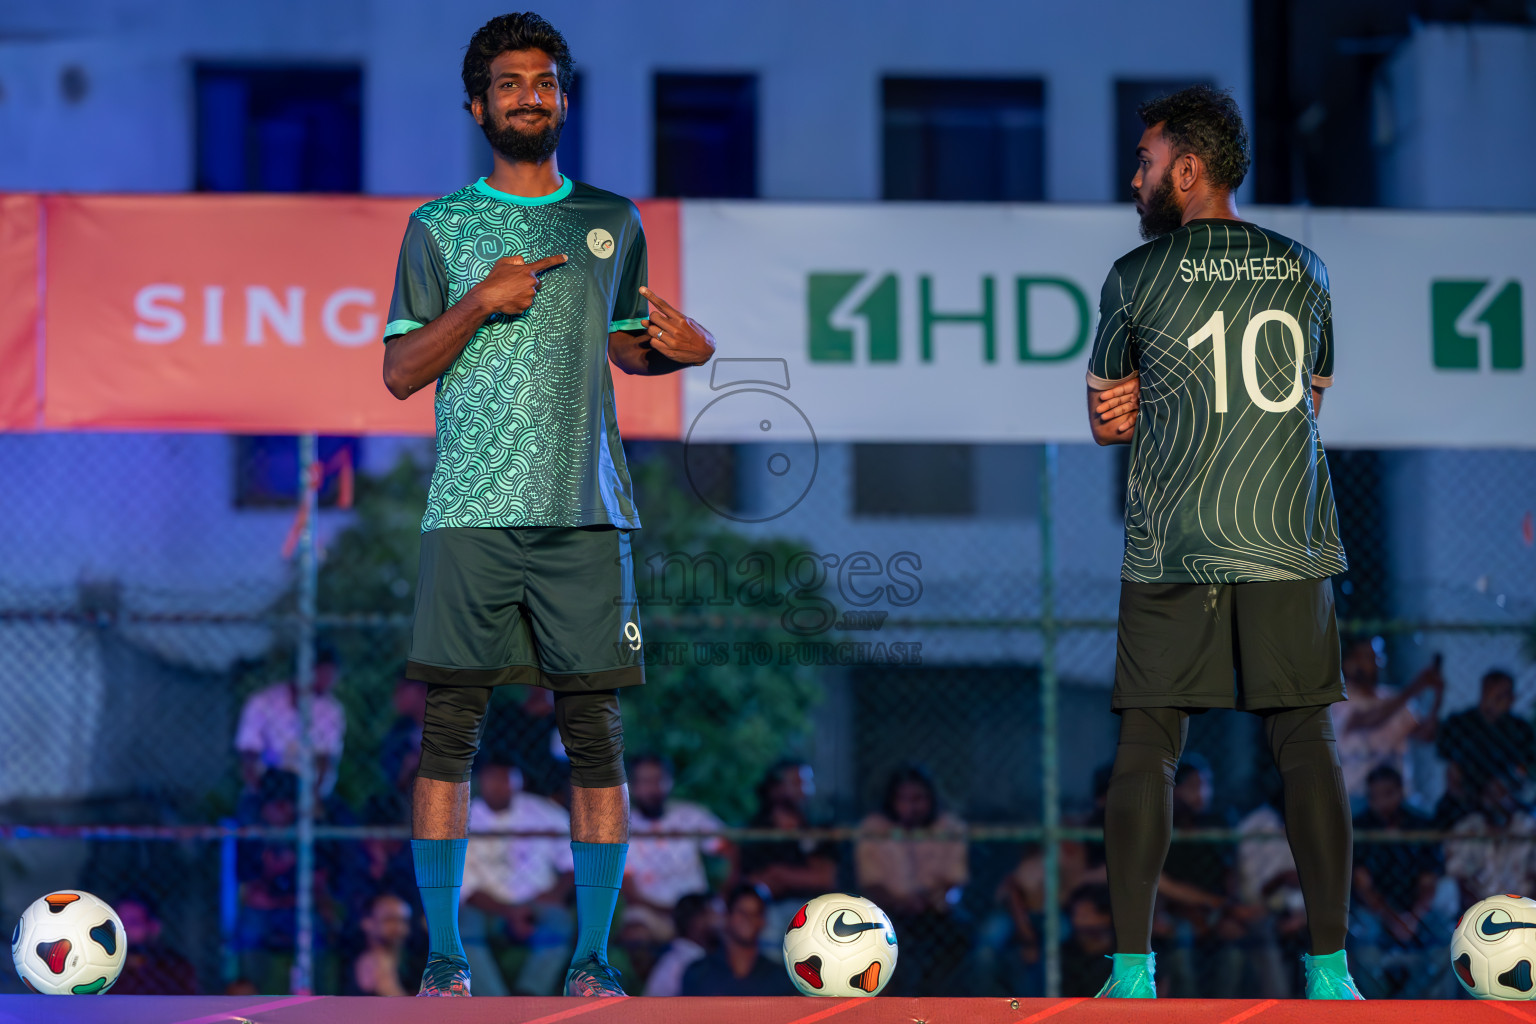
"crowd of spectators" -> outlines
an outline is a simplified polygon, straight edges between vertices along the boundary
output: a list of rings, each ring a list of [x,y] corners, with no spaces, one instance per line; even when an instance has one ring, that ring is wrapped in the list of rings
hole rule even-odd
[[[1093,995],[1106,976],[1114,938],[1101,842],[1075,839],[1058,845],[1056,907],[1047,907],[1046,856],[1037,843],[1007,864],[983,858],[927,768],[910,763],[893,770],[846,843],[801,835],[816,826],[813,769],[794,758],[771,766],[756,787],[756,810],[743,824],[777,834],[731,842],[711,808],[674,796],[674,766],[661,754],[639,751],[628,763],[633,826],[610,954],[629,991],[651,995],[766,995],[791,993],[779,946],[788,921],[805,900],[828,891],[859,891],[887,910],[901,942],[901,965],[886,991],[906,995],[1043,995],[1047,916],[1058,914],[1063,994]],[[1444,948],[1459,909],[1493,892],[1536,892],[1536,818],[1530,813],[1536,732],[1515,710],[1515,680],[1506,670],[1484,674],[1476,705],[1441,716],[1446,682],[1436,657],[1400,688],[1385,683],[1380,641],[1348,643],[1343,662],[1351,700],[1332,709],[1341,765],[1355,815],[1356,844],[1349,948],[1367,997],[1439,998],[1456,992]],[[1213,768],[1192,750],[1177,769],[1173,794],[1175,833],[1160,881],[1154,943],[1164,995],[1292,997],[1299,993],[1298,960],[1307,947],[1306,916],[1275,775],[1241,807],[1218,804]],[[534,689],[495,707],[476,769],[460,920],[477,994],[553,994],[563,977],[574,931],[568,779],[546,692]],[[314,877],[316,988],[322,991],[399,996],[413,991],[425,956],[425,930],[407,841],[381,832],[366,838],[317,842]],[[345,713],[334,695],[336,662],[327,655],[318,662],[311,728],[319,746],[312,798],[317,825],[406,825],[424,707],[424,686],[401,680],[378,748],[379,781],[365,807],[350,809],[335,793],[347,733]],[[248,839],[236,843],[232,951],[239,977],[229,991],[287,992],[293,963],[297,903],[294,844]],[[243,825],[293,826],[299,813],[297,689],[281,682],[254,692],[242,710],[236,736],[243,784],[234,820]],[[132,953],[117,991],[184,993],[198,990],[193,965],[166,941],[154,898],[131,892],[116,900]],[[1093,806],[1067,825],[1101,827],[1108,765],[1095,773]],[[1430,802],[1413,782],[1415,762],[1443,766],[1443,784]],[[1225,841],[1188,835],[1189,830],[1224,830]]]
[[[1356,840],[1349,945],[1357,981],[1367,998],[1442,998],[1457,994],[1446,950],[1454,923],[1466,906],[1495,893],[1536,893],[1536,781],[1536,729],[1515,711],[1515,680],[1510,672],[1494,668],[1481,677],[1476,705],[1441,716],[1446,682],[1437,656],[1400,688],[1383,683],[1384,646],[1378,637],[1349,642],[1343,655],[1350,700],[1332,708],[1341,766],[1352,805]],[[1308,950],[1305,909],[1296,868],[1286,841],[1278,775],[1270,771],[1260,801],[1242,810],[1214,804],[1211,768],[1198,753],[1186,753],[1176,773],[1173,801],[1175,829],[1235,831],[1236,841],[1174,838],[1161,876],[1153,941],[1161,994],[1174,996],[1296,998],[1300,993],[1299,957]],[[975,935],[970,980],[974,994],[1043,995],[1044,854],[1031,847],[997,889],[997,907]],[[1101,849],[1095,841],[1061,843],[1057,866],[1063,994],[1091,997],[1104,983],[1114,942]],[[1100,828],[1108,765],[1095,778],[1095,809],[1066,823]],[[1430,783],[1413,787],[1413,766],[1432,751],[1439,796]]]

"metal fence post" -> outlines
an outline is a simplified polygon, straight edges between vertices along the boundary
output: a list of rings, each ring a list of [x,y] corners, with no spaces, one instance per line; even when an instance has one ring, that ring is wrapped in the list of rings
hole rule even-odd
[[[240,973],[239,953],[236,948],[239,900],[238,861],[238,845],[233,836],[226,833],[219,841],[220,859],[220,932],[221,938],[220,981],[226,985],[236,979]],[[226,829],[233,829],[238,823],[234,818],[224,818],[219,824]]]
[[[317,565],[315,538],[318,503],[317,435],[307,433],[299,438],[299,496],[302,525],[297,552],[298,584],[298,622],[296,679],[298,692],[299,740],[299,780],[296,882],[296,945],[291,987],[295,993],[313,993],[313,916],[314,838],[316,782],[311,729],[313,712],[317,587]]]
[[[1042,811],[1044,870],[1043,888],[1045,981],[1046,995],[1053,998],[1061,996],[1061,925],[1059,905],[1059,818],[1058,706],[1056,653],[1057,627],[1054,604],[1054,551],[1053,506],[1059,447],[1053,443],[1044,445],[1040,482],[1040,538],[1041,546],[1040,609],[1042,640],[1040,679],[1040,712],[1042,775]]]

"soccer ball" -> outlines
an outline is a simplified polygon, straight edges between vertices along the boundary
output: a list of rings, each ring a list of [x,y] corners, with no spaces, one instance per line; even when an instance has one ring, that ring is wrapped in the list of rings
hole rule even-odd
[[[1450,946],[1453,970],[1465,989],[1479,999],[1506,1000],[1531,1000],[1536,995],[1536,900],[1516,895],[1496,895],[1480,901],[1464,912],[1457,925]]]
[[[785,965],[793,984],[803,995],[838,997],[868,996],[878,994],[889,981],[897,962],[897,937],[888,916],[873,902],[860,896],[838,893],[817,896],[799,909],[789,926],[783,942]]]
[[[114,984],[122,970],[127,951],[122,922],[108,904],[91,894],[63,889],[42,897],[28,907],[13,931],[12,952],[15,968],[27,987],[36,993],[55,995],[105,993]]]

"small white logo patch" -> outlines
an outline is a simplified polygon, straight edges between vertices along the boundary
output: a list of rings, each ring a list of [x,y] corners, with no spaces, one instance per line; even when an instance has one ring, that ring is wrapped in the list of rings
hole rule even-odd
[[[613,255],[615,248],[615,243],[611,234],[603,228],[593,228],[587,236],[586,241],[589,250],[600,259],[607,259]]]

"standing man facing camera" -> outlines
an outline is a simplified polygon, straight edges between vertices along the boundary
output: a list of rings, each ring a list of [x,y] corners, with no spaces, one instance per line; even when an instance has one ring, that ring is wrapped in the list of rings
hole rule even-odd
[[[555,153],[567,113],[574,62],[564,37],[536,13],[497,16],[473,34],[462,65],[466,105],[494,150],[493,173],[414,212],[406,228],[385,337],[384,382],[402,401],[435,380],[436,462],[423,521],[420,568],[407,677],[428,683],[421,760],[413,795],[413,855],[431,940],[419,996],[469,996],[471,980],[456,921],[465,859],[471,772],[493,687],[519,683],[549,687],[572,772],[572,841],[577,909],[577,942],[565,985],[565,994],[603,997],[624,995],[605,950],[628,847],[629,813],[618,690],[644,681],[629,535],[640,526],[619,434],[609,362],[631,374],[663,374],[707,362],[715,348],[710,333],[649,290],[642,220],[631,201],[562,176]]]
[[[1188,717],[1216,707],[1257,713],[1283,781],[1287,833],[1306,903],[1311,949],[1305,960],[1308,999],[1359,999],[1344,953],[1350,890],[1352,827],[1328,706],[1345,698],[1330,577],[1347,569],[1316,415],[1334,375],[1331,305],[1326,268],[1316,254],[1288,238],[1239,219],[1232,197],[1249,167],[1248,138],[1239,110],[1229,95],[1201,85],[1152,101],[1138,111],[1145,125],[1133,186],[1145,244],[1117,261],[1102,288],[1101,319],[1087,374],[1091,429],[1098,444],[1131,443],[1113,707],[1122,720],[1105,813],[1105,849],[1117,945],[1112,976],[1101,997],[1155,997],[1152,914],[1170,841],[1173,779],[1187,737]]]

